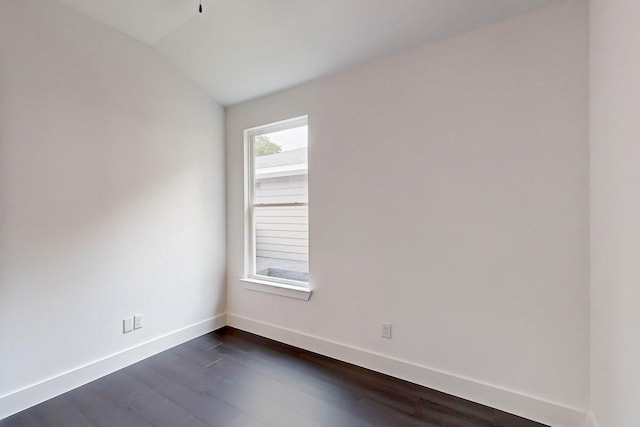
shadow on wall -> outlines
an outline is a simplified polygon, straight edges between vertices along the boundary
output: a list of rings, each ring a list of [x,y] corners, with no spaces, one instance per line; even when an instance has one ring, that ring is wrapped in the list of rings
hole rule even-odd
[[[0,361],[2,365],[0,395],[123,348],[124,343],[118,323],[126,311],[143,310],[150,321],[135,339],[158,336],[225,311],[225,247],[224,156],[221,110],[152,50],[51,2],[0,2],[0,230]],[[171,317],[156,314],[171,311]]]
[[[111,319],[117,316],[119,302],[126,293],[133,301],[154,300],[137,306],[171,307],[179,304],[185,309],[200,304],[192,316],[201,319],[224,311],[224,289],[214,291],[216,283],[224,283],[224,219],[223,192],[217,188],[215,168],[218,164],[209,133],[187,134],[162,123],[140,123],[139,118],[107,113],[49,95],[41,98],[18,86],[2,97],[0,153],[0,318],[7,328],[26,331],[22,320],[26,310],[36,319],[30,332],[48,335],[38,341],[56,340],[47,322],[55,321],[55,329],[68,327],[77,323],[77,310],[87,310],[97,318]],[[17,371],[34,350],[30,340],[10,340],[10,333],[2,334],[13,344],[5,352],[4,367]],[[175,310],[176,319],[183,318],[182,326],[191,322],[189,314]],[[58,344],[70,350],[77,344],[72,341],[59,340]],[[216,306],[203,309],[206,299]],[[61,351],[50,358],[62,357],[67,351]],[[164,333],[176,327],[165,325]]]
[[[43,262],[60,261],[70,252],[81,254],[86,247],[102,239],[109,247],[103,248],[116,257],[145,258],[146,262],[162,267],[181,262],[182,257],[211,252],[211,239],[201,238],[213,235],[216,227],[212,220],[219,217],[212,195],[212,184],[216,179],[211,170],[215,153],[210,150],[207,135],[184,135],[158,124],[140,125],[134,116],[109,116],[98,111],[87,112],[85,106],[68,104],[62,110],[58,99],[40,99],[37,106],[29,105],[29,96],[3,96],[3,102],[13,107],[3,112],[1,120],[2,130],[0,167],[2,258],[6,263],[4,268],[30,270]],[[109,253],[102,253],[95,268],[109,268]],[[147,248],[155,257],[147,257],[140,253],[129,253]]]

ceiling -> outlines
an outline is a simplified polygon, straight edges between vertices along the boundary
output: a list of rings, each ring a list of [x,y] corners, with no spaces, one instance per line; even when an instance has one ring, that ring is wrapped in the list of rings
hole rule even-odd
[[[223,105],[231,105],[318,78],[345,68],[393,54],[410,48],[551,4],[557,0],[203,0],[204,14],[197,13],[199,0],[56,0],[61,3],[113,27],[155,48]]]

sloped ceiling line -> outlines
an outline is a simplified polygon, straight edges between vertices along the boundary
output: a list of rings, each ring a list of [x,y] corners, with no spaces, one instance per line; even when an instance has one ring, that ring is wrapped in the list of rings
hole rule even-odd
[[[557,0],[221,0],[203,0],[204,13],[198,14],[199,0],[48,0],[59,2],[125,33],[155,48],[223,105],[231,105],[321,77],[355,65],[394,54],[398,52],[555,3]]]

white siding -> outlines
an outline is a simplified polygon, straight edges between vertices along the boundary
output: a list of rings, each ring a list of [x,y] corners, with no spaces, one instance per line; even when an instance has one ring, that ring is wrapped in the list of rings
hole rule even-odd
[[[255,209],[256,239],[256,256],[261,257],[308,262],[308,207],[260,207]],[[255,199],[257,203],[275,203],[308,202],[307,181],[307,174],[293,176],[261,179],[257,181]]]
[[[256,235],[256,256],[261,257],[300,261],[308,261],[308,207],[295,207],[267,208],[263,207],[255,209]]]
[[[303,202],[308,202],[307,174],[300,174],[291,176],[256,179],[255,203],[259,204],[264,203],[280,203]]]

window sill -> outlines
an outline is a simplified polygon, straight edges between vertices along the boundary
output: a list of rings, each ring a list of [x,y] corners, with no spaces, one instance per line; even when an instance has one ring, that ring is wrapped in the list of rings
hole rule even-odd
[[[302,300],[307,301],[310,299],[312,291],[311,290],[295,286],[260,280],[254,279],[240,279],[240,281],[244,283],[244,288],[249,290],[267,293]]]

